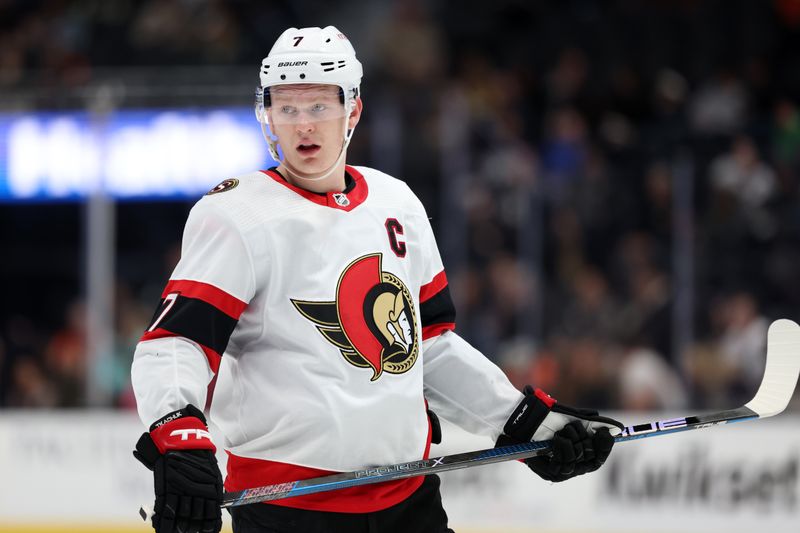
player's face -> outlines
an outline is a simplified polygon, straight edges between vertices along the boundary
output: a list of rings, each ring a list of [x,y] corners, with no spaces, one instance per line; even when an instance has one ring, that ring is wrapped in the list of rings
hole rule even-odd
[[[340,99],[340,87],[329,85],[306,85],[295,85],[275,86],[270,89],[271,106],[268,110],[271,130],[277,137],[285,157],[290,165],[303,172],[311,174],[326,171],[338,158],[343,145],[345,130],[345,120],[352,121],[352,117],[346,117],[346,110]]]

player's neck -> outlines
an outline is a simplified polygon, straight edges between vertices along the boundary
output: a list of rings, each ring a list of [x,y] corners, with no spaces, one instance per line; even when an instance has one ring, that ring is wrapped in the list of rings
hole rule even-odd
[[[282,163],[278,167],[279,173],[291,184],[297,187],[316,193],[341,192],[346,188],[345,167],[345,163],[343,159],[332,172],[325,179],[313,180],[314,176],[308,176],[313,179],[304,179],[293,172]]]

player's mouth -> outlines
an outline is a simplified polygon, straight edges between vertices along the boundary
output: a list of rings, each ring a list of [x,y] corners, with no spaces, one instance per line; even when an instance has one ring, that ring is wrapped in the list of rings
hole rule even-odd
[[[301,143],[297,145],[297,151],[302,155],[306,157],[311,157],[317,154],[321,150],[321,146],[317,144],[311,143]]]

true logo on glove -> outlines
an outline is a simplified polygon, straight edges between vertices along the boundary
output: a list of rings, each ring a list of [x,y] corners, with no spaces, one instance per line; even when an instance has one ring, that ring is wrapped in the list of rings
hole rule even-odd
[[[197,441],[204,438],[211,440],[211,436],[209,432],[205,430],[199,429],[179,429],[171,432],[170,435],[171,437],[180,435],[181,439],[179,440],[185,441],[189,440],[189,435],[194,434]]]
[[[511,423],[513,424],[517,424],[522,416],[527,412],[528,407],[527,403],[526,405],[525,403],[520,411]]]

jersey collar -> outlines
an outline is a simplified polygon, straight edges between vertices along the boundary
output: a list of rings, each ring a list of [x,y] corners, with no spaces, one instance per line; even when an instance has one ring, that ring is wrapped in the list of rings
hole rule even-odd
[[[261,171],[275,181],[316,204],[345,211],[350,211],[365,201],[368,195],[368,185],[362,174],[349,165],[345,167],[346,173],[352,178],[353,182],[352,186],[347,187],[346,192],[339,192],[317,193],[309,191],[291,184],[284,179],[275,169]]]

